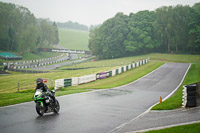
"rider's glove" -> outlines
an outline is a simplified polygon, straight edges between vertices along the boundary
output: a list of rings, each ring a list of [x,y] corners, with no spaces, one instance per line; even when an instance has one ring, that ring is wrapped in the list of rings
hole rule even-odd
[[[47,91],[46,94],[49,95],[51,94],[50,91]]]

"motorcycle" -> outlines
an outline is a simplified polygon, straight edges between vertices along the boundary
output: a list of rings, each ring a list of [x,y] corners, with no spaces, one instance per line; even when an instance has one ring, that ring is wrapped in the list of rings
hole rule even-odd
[[[36,113],[37,111],[38,115],[43,116],[44,113],[55,112],[53,113],[58,113],[60,109],[60,107],[59,103],[57,99],[55,99],[55,102],[53,99],[40,89],[37,89],[34,95],[34,101],[36,104]],[[55,93],[54,89],[53,91],[50,92],[54,95]]]

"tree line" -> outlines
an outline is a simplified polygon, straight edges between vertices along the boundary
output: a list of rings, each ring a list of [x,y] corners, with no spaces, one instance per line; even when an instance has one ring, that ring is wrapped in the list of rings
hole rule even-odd
[[[95,27],[100,25],[101,24],[97,25],[90,25],[89,27],[85,25],[81,24],[80,24],[77,22],[67,21],[69,22],[63,22],[65,23],[58,22],[56,23],[59,29],[60,28],[75,29],[80,30],[89,31],[89,30],[94,28]]]
[[[7,51],[13,51],[18,53],[22,56],[24,52],[36,52],[36,51],[38,47],[48,47],[52,45],[53,44],[58,44],[59,40],[58,35],[58,31],[56,23],[50,23],[48,20],[44,19],[36,19],[34,16],[27,8],[13,4],[0,2],[0,19],[1,17],[0,26],[0,50]]]
[[[125,15],[122,13],[117,13],[114,17],[107,20],[100,26],[93,28],[90,32],[89,48],[93,54],[97,56],[100,59],[106,59],[141,54],[145,54],[153,52],[170,53],[200,53],[200,3],[197,3],[192,6],[193,7],[180,5],[174,6],[164,6],[159,8],[154,11],[150,11],[146,10],[135,13],[130,13],[129,15]]]
[[[58,22],[57,24],[58,28],[63,28],[74,29],[88,31],[88,27],[86,25],[80,24],[77,22],[75,22],[69,21],[64,23]]]

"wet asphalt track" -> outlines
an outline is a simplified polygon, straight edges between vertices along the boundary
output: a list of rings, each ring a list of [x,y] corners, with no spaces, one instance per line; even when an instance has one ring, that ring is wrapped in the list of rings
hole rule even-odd
[[[17,105],[0,108],[0,133],[35,133],[39,132],[58,133],[108,133],[112,131],[122,124],[127,122],[131,120],[147,110],[150,107],[154,104],[159,101],[160,96],[165,97],[178,86],[182,79],[185,73],[189,66],[189,64],[177,63],[167,63],[152,73],[139,80],[128,85],[111,89],[95,91],[58,97],[61,107],[60,113],[56,115],[52,113],[46,114],[42,117],[38,116],[35,110],[35,102],[30,102],[26,103]]]

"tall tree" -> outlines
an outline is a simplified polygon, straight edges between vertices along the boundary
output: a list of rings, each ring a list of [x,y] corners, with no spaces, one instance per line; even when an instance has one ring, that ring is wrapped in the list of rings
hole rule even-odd
[[[43,46],[48,46],[52,44],[54,44],[55,39],[54,34],[55,36],[54,28],[51,24],[46,21],[48,20],[42,19],[40,22],[40,46],[45,45]]]
[[[43,19],[40,22],[38,19],[36,23],[36,19],[32,13],[26,8],[21,6],[17,6],[13,4],[9,4],[1,2],[0,3],[0,19],[1,17],[0,26],[0,48],[1,50],[10,51],[14,51],[19,53],[22,54],[25,52],[33,51],[37,49],[37,47],[46,47],[52,44],[58,44],[59,39],[58,38],[58,31],[57,26],[56,24]]]
[[[191,10],[192,14],[191,12],[192,16],[191,14],[191,20],[189,24],[190,28],[189,35],[190,35],[189,42],[187,46],[188,46],[188,50],[189,49],[193,52],[197,52],[197,54],[200,50],[200,3],[196,3],[192,8]]]
[[[54,39],[54,44],[58,44],[59,40],[58,30],[57,25],[54,21],[53,25],[54,31],[54,35],[55,41]]]
[[[114,58],[122,56],[124,56],[128,53],[125,50],[124,42],[129,31],[127,26],[128,16],[127,16],[122,13],[117,13],[114,17],[104,22],[98,29],[92,30],[91,31],[90,37],[92,37],[90,41],[89,42],[89,47],[91,51],[101,59],[103,58],[107,59],[110,58]]]
[[[150,51],[156,47],[156,43],[154,43],[153,38],[153,23],[155,18],[155,14],[156,13],[145,10],[147,11],[141,11],[135,14],[130,14],[129,19],[130,17],[128,24],[129,32],[126,39],[124,44],[126,48],[126,51],[129,51],[135,53],[145,53],[148,51]]]

